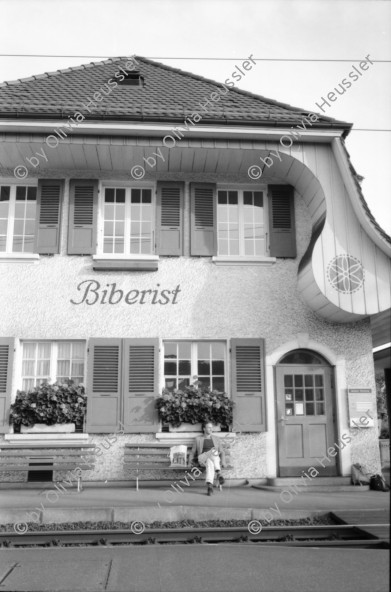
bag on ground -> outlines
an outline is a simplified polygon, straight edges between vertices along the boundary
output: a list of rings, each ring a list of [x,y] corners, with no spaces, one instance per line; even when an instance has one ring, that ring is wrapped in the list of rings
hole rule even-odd
[[[373,490],[386,492],[388,489],[387,485],[383,476],[379,474],[374,474],[370,479],[370,489]]]

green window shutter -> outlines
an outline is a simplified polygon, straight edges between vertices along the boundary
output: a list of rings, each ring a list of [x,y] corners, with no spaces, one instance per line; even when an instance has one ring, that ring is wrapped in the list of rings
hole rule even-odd
[[[231,339],[232,392],[234,403],[234,421],[240,430],[250,432],[257,432],[266,431],[265,383],[264,362],[264,339]]]
[[[62,205],[63,184],[62,180],[41,179],[38,181],[37,204],[37,214],[36,235],[35,252],[41,254],[54,254],[59,253],[60,245],[61,203]]]
[[[155,338],[143,339],[125,339],[123,353],[124,412],[124,431],[130,433],[149,433],[158,431],[159,422],[157,411],[155,407],[156,398],[159,394],[158,389],[158,381],[159,371],[158,367],[159,351],[159,340]]]
[[[87,417],[87,431],[93,433],[109,433],[119,429],[121,405],[121,368],[122,346],[121,339],[91,338],[88,347]]]
[[[94,254],[96,249],[97,216],[98,202],[98,180],[70,180],[70,187],[69,217],[68,240],[68,254],[75,254],[79,255],[90,254]]]
[[[13,362],[14,348],[14,338],[0,338],[0,433],[8,433],[9,430],[8,417],[11,393],[11,386]]]
[[[183,254],[183,215],[184,183],[157,182],[157,252],[159,255],[172,256],[179,256]]]
[[[216,186],[213,184],[199,183],[192,183],[190,187],[191,195],[191,256],[212,256],[217,254],[217,238],[216,215]]]
[[[296,258],[296,238],[295,225],[294,202],[294,188],[289,185],[269,185],[269,222],[270,244],[270,256],[286,258]]]

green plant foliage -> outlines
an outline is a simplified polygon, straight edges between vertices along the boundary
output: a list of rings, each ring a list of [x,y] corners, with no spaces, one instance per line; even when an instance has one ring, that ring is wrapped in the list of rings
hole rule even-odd
[[[37,423],[41,423],[49,425],[68,423],[74,423],[78,424],[82,423],[86,410],[87,399],[83,385],[76,385],[70,380],[63,383],[56,383],[50,384],[46,382],[28,391],[17,391],[16,400],[11,406],[10,422],[17,426],[23,425],[30,427]]]
[[[228,426],[232,423],[233,417],[233,409],[234,403],[228,398],[227,394],[216,391],[211,391],[209,387],[203,387],[199,381],[194,385],[171,391],[164,389],[161,396],[156,401],[156,406],[160,420],[165,423],[169,423],[175,427],[179,427],[183,423],[189,423],[194,424],[199,422],[204,423],[209,421],[224,426]]]
[[[381,428],[379,437],[382,439],[389,439],[388,414],[386,392],[384,374],[380,373],[375,376],[376,382],[376,388],[377,410],[378,419],[381,423]]]

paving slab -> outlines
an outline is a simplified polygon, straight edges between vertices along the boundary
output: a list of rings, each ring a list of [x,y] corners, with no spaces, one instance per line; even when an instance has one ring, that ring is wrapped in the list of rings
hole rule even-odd
[[[363,549],[279,548],[263,545],[244,544],[230,545],[223,544],[211,545],[172,545],[135,547],[56,549],[52,548],[27,550],[17,549],[0,551],[0,587],[3,592],[46,592],[99,592],[103,589],[107,592],[188,592],[313,592],[366,592],[370,590],[378,592],[389,592],[388,551]]]

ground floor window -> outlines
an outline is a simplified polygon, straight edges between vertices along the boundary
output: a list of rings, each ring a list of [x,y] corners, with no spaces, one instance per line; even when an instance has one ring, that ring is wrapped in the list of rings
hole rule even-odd
[[[72,379],[76,384],[83,383],[85,378],[85,342],[81,341],[24,341],[22,345],[22,390],[28,390],[46,381],[49,382],[62,381],[66,379]]]
[[[184,341],[164,341],[164,375],[165,387],[170,390],[187,386],[191,384],[198,379],[203,385],[222,392],[226,390],[226,344],[223,342],[206,342],[202,341],[198,342]]]

